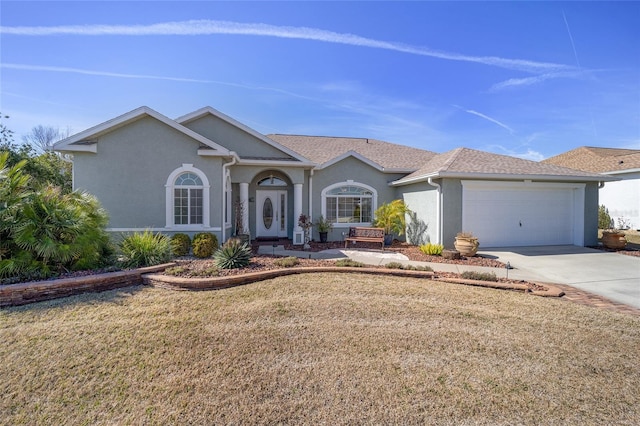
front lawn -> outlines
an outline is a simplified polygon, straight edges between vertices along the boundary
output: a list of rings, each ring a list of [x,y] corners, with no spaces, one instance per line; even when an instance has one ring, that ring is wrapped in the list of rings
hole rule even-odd
[[[176,292],[144,287],[79,296],[0,311],[0,423],[7,424],[301,424],[418,424],[640,424],[640,362],[640,318],[552,299],[535,297],[520,293],[454,285],[425,280],[353,274],[312,274],[303,276],[290,276],[220,291],[200,292]]]

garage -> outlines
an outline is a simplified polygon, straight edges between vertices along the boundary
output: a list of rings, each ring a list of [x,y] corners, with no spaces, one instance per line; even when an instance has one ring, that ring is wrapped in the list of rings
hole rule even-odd
[[[478,237],[482,247],[530,246],[551,245],[584,245],[584,184],[539,182],[462,181],[462,230],[474,233]]]

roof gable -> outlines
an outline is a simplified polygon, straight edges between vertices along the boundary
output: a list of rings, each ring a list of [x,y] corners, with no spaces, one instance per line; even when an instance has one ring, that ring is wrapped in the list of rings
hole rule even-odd
[[[571,168],[581,170],[600,173],[617,172],[628,170],[640,169],[640,150],[611,148],[591,147],[583,146],[547,159],[543,160],[543,163],[552,164]]]
[[[138,108],[107,121],[92,127],[86,130],[55,143],[53,147],[54,151],[85,152],[97,153],[97,145],[100,137],[145,117],[150,117],[163,123],[197,141],[201,144],[207,147],[207,155],[214,155],[229,156],[229,151],[225,148],[197,133],[185,127],[152,109],[145,106]]]
[[[233,129],[246,135],[250,136],[253,141],[260,143],[261,146],[244,146],[240,145],[234,148],[241,160],[268,161],[294,161],[308,164],[309,160],[297,152],[283,145],[256,131],[225,114],[209,106],[207,106],[185,115],[178,118],[175,121],[187,127],[192,128],[198,132],[221,144],[226,143],[227,145],[232,138],[227,141],[223,142],[222,139],[225,132],[220,126],[216,126],[216,121],[220,121],[226,125],[226,133],[232,132]]]
[[[417,171],[393,183],[399,185],[422,181],[432,178],[440,178],[444,177],[459,178],[525,179],[564,180],[600,181],[610,180],[611,179],[597,173],[586,172],[550,164],[546,164],[514,157],[466,148],[458,148],[451,151],[437,155]]]

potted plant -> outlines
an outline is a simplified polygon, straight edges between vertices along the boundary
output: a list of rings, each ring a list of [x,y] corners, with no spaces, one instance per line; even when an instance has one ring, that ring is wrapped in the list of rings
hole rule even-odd
[[[454,245],[457,251],[461,253],[459,254],[466,257],[472,257],[476,255],[479,245],[478,238],[474,236],[471,232],[461,232],[456,235]]]
[[[391,245],[394,233],[398,235],[403,235],[405,231],[406,223],[405,217],[410,211],[407,205],[400,198],[389,203],[382,204],[375,212],[374,226],[385,229],[385,245]]]
[[[320,237],[320,242],[323,243],[327,242],[327,238],[328,232],[332,229],[333,225],[330,221],[325,219],[321,214],[318,219],[314,225],[317,229]]]
[[[617,250],[625,249],[627,242],[624,230],[629,229],[629,225],[628,221],[621,217],[622,218],[618,218],[618,225],[616,228],[603,230],[602,235],[602,243],[604,247]]]

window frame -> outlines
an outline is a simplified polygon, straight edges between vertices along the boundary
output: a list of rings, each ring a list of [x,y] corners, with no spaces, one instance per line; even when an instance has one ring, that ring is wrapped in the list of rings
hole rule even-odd
[[[165,185],[166,191],[166,228],[169,229],[186,231],[193,230],[202,230],[210,228],[210,213],[209,209],[210,203],[210,187],[208,179],[202,171],[196,168],[191,164],[184,164],[179,168],[175,169],[168,177]],[[179,224],[175,223],[175,189],[202,189],[202,223],[198,224]],[[176,185],[177,179],[185,173],[191,173],[198,177],[201,181],[203,185]],[[191,211],[189,211],[188,216],[189,222],[191,219]],[[191,199],[191,191],[188,191],[188,198]]]
[[[332,222],[334,228],[347,228],[357,226],[372,226],[374,213],[377,208],[377,193],[376,189],[366,184],[350,180],[337,183],[328,186],[323,189],[321,193],[321,212],[324,218],[328,218],[327,211],[327,198],[335,197],[337,199],[341,197],[327,193],[333,190],[345,186],[350,186],[362,188],[364,190],[371,192],[371,196],[366,198],[371,198],[371,222]],[[346,196],[343,198],[355,197],[351,195],[350,196]]]

